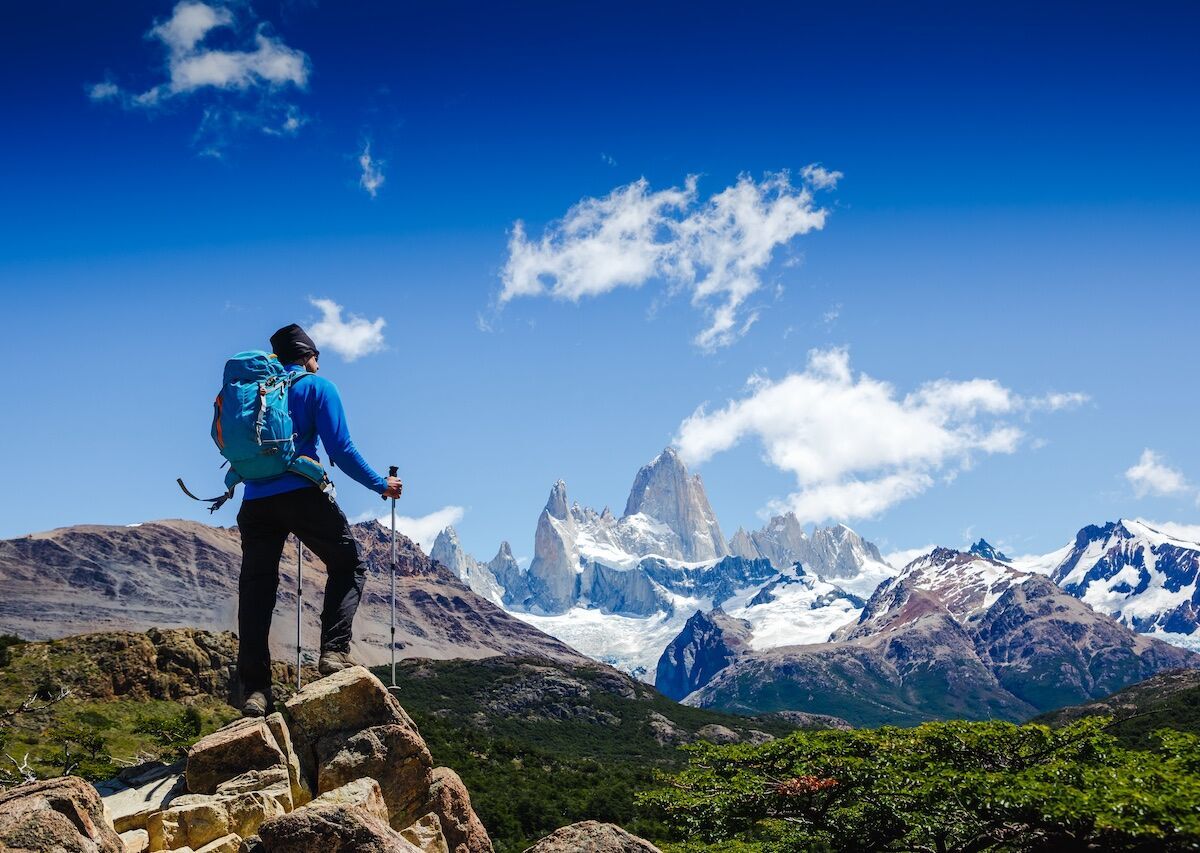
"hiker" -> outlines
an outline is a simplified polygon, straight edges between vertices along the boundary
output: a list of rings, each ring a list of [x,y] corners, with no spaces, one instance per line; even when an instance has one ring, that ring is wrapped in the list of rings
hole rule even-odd
[[[328,574],[321,617],[319,672],[324,676],[353,665],[349,655],[353,620],[361,599],[366,571],[346,517],[338,505],[331,490],[298,473],[287,472],[267,479],[246,480],[242,506],[237,517],[243,554],[239,584],[238,628],[240,641],[238,668],[245,698],[242,710],[245,716],[262,716],[269,710],[271,677],[268,637],[277,591],[281,556],[288,533],[293,534],[326,564]],[[273,354],[288,371],[314,374],[295,378],[288,387],[288,402],[296,438],[296,455],[317,461],[318,438],[333,463],[360,484],[387,499],[401,496],[402,481],[396,476],[382,477],[365,462],[350,438],[341,400],[334,383],[317,376],[319,351],[300,325],[292,324],[278,330],[270,339]]]

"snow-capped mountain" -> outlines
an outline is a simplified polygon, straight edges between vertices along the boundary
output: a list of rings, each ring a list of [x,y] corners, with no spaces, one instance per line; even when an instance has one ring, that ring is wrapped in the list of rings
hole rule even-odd
[[[835,714],[860,725],[954,717],[1024,719],[1038,711],[1105,694],[1167,668],[1200,665],[1200,656],[1136,633],[1075,598],[1044,576],[1022,572],[1003,562],[973,553],[939,548],[907,565],[899,575],[882,583],[867,602],[858,619],[834,632],[832,642],[755,649],[752,627],[736,620],[708,617],[695,621],[674,640],[660,661],[658,676],[669,690],[693,689],[685,703],[751,713],[790,710]]]
[[[1171,536],[1141,521],[1123,519],[1101,526],[1087,526],[1079,531],[1073,543],[1053,555],[1062,557],[1049,571],[1050,577],[1064,589],[1098,610],[1112,615],[1139,632],[1179,636],[1196,635],[1200,622],[1200,543]]]
[[[867,598],[882,581],[896,574],[896,569],[886,563],[876,546],[865,540],[844,524],[814,530],[811,537],[807,534],[793,512],[772,518],[762,529],[750,533],[740,527],[729,543],[731,553],[750,558],[765,558],[782,571],[799,561],[805,570],[862,598]]]
[[[501,606],[505,591],[500,580],[509,576],[517,565],[512,558],[511,549],[507,542],[502,542],[497,556],[489,564],[482,564],[464,550],[460,544],[456,530],[452,526],[440,531],[430,551],[430,558],[446,567],[477,594]]]
[[[984,539],[981,538],[969,548],[969,553],[983,558],[1002,563],[1011,564],[1012,560],[1006,555],[997,549]]]
[[[569,502],[566,483],[556,482],[537,521],[533,559],[526,571],[498,557],[485,567],[463,552],[451,530],[439,536],[432,555],[487,598],[499,597],[508,611],[594,657],[649,678],[662,651],[694,613],[720,607],[751,624],[756,649],[787,643],[824,641],[834,628],[857,617],[864,600],[881,578],[894,574],[872,546],[843,525],[807,535],[793,515],[781,516],[753,535],[743,532],[741,553],[725,541],[700,477],[691,475],[675,451],[669,447],[637,472],[622,517]],[[845,579],[846,588],[803,563],[806,559]]]

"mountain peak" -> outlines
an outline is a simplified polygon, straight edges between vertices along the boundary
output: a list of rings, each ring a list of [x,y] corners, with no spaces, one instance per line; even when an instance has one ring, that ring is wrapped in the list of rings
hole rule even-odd
[[[999,562],[1008,563],[1012,562],[1009,557],[996,549],[982,537],[971,546],[968,553]]]
[[[545,508],[545,511],[555,518],[565,519],[569,512],[568,507],[566,489],[566,485],[564,481],[560,479],[553,486]]]
[[[643,514],[664,524],[679,537],[681,556],[690,561],[718,558],[728,554],[728,548],[705,492],[702,480],[698,475],[691,475],[674,448],[668,447],[638,471],[629,495],[623,517]]]

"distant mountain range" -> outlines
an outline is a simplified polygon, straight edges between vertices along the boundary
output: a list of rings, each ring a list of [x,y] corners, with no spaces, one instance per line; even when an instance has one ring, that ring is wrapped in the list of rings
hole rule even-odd
[[[982,538],[964,552],[939,549],[902,569],[888,565],[876,547],[843,524],[807,532],[793,513],[777,516],[756,532],[739,528],[726,543],[700,478],[692,475],[670,447],[637,472],[622,517],[568,502],[566,483],[556,482],[537,522],[534,557],[527,570],[517,565],[506,542],[495,559],[486,565],[464,553],[452,529],[440,535],[433,554],[479,593],[583,652],[647,679],[676,699],[700,691],[688,701],[747,710],[820,709],[787,693],[789,680],[776,664],[806,680],[817,677],[800,663],[813,660],[833,709],[819,712],[851,715],[835,698],[839,690],[877,693],[878,715],[864,711],[860,719],[963,715],[1019,718],[1063,703],[1088,700],[1168,665],[1196,665],[1199,659],[1135,636],[1128,628],[1185,644],[1198,627],[1200,545],[1173,538],[1137,521],[1083,528],[1072,544],[1042,557],[1015,561]],[[1006,611],[1030,620],[1045,605],[1058,615],[1005,652],[1025,656],[1020,664],[995,659],[991,642],[971,632],[1003,597]],[[781,692],[776,701],[754,692],[752,669]],[[1069,665],[1037,650],[1048,640],[1069,647]],[[891,659],[899,653],[929,684],[916,689],[910,673]],[[895,644],[897,630],[912,648],[902,653]],[[965,596],[977,610],[963,612],[958,599]],[[826,671],[841,667],[855,672],[838,678]],[[786,650],[802,646],[811,649],[799,657]],[[883,608],[888,595],[903,603]],[[915,607],[925,618],[908,620]]]
[[[1200,657],[1178,646],[1200,645],[1199,545],[1130,520],[1083,528],[1064,548],[1040,557],[1012,559],[981,539],[964,552],[939,548],[904,567],[889,566],[875,546],[844,525],[806,530],[791,512],[777,516],[757,531],[738,530],[726,541],[699,476],[692,475],[670,447],[637,471],[622,516],[569,502],[565,482],[556,482],[537,520],[533,560],[523,567],[506,541],[486,564],[466,553],[452,527],[440,532],[428,557],[401,536],[398,643],[400,657],[475,658],[497,655],[537,655],[575,663],[587,656],[618,667],[691,704],[746,712],[791,711],[831,714],[859,723],[915,721],[945,716],[1022,718],[1066,704],[1089,701],[1168,667],[1199,667]],[[95,630],[183,626],[222,630],[234,626],[240,549],[236,530],[177,520],[122,527],[77,526],[0,542],[0,630],[36,640]],[[356,627],[356,653],[368,664],[387,660],[389,536],[377,522],[353,526],[370,568],[368,588]],[[271,636],[277,655],[294,654],[295,557],[290,545],[281,564],[280,604]],[[323,566],[305,552],[305,643],[315,643]]]
[[[745,634],[736,631],[733,644],[724,644],[709,633],[703,645],[679,637],[663,655],[677,666],[659,666],[658,678],[670,684],[681,681],[675,669],[702,669],[710,676],[707,682],[691,678],[686,704],[749,713],[791,710],[837,715],[858,726],[946,718],[1022,720],[1040,712],[1100,697],[1168,668],[1200,667],[1200,655],[1140,634],[1086,605],[1042,575],[1021,572],[999,561],[948,549],[939,549],[907,566],[899,575],[881,584],[853,623],[838,629],[827,643],[778,647],[763,651],[748,650]],[[727,663],[719,668],[712,662],[723,653]]]

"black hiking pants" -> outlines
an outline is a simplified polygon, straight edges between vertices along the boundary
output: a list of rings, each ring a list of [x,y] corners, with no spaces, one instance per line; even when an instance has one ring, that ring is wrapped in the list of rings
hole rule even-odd
[[[244,500],[237,517],[241,537],[243,556],[239,585],[239,646],[238,667],[240,680],[246,693],[257,690],[269,691],[271,680],[268,636],[279,583],[279,566],[288,533],[297,535],[301,542],[325,563],[328,575],[321,618],[321,651],[349,651],[354,617],[359,605],[365,581],[365,569],[347,519],[333,497],[313,486],[253,500]]]

